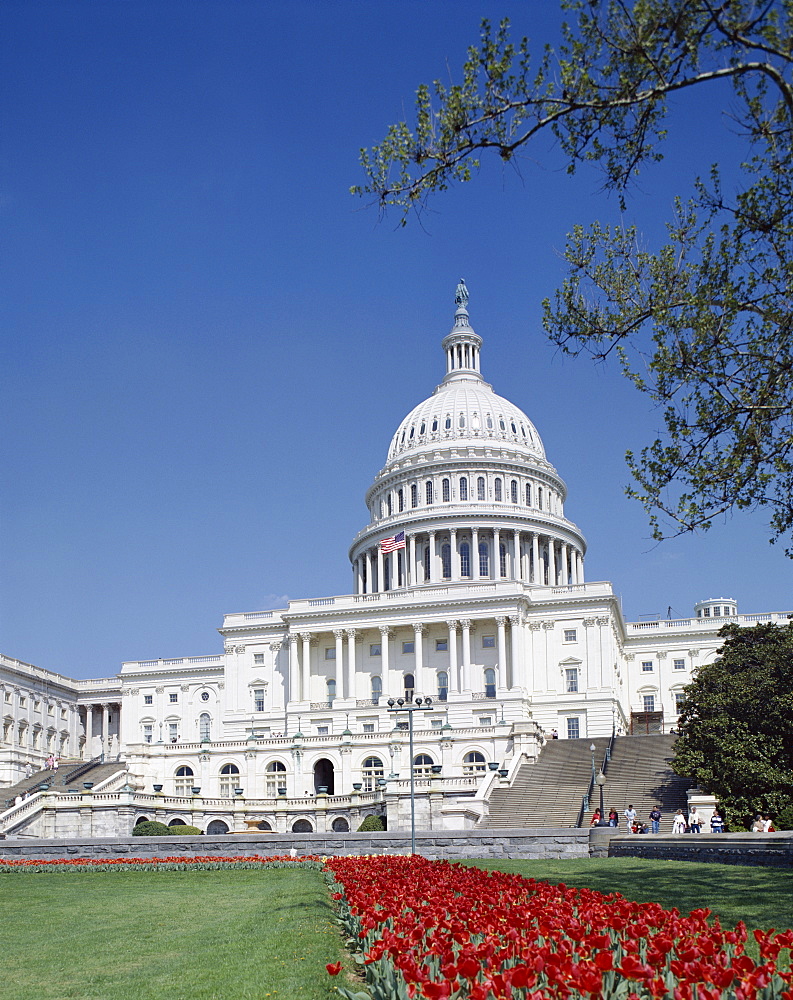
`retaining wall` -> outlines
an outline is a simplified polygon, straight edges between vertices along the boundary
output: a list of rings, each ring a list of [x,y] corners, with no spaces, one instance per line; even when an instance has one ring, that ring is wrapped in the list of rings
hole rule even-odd
[[[607,849],[596,852],[613,857],[636,857],[651,860],[666,860],[719,863],[725,864],[787,868],[793,868],[793,832],[786,831],[767,834],[750,833],[661,835],[623,835],[609,838]]]
[[[293,847],[299,854],[333,855],[348,854],[410,854],[410,837],[400,832],[289,834],[258,834],[182,837],[175,836],[147,837],[0,840],[0,858],[119,857],[149,857],[211,855],[226,856],[264,854],[287,855]],[[434,831],[416,832],[416,852],[429,859],[502,858],[528,859],[581,858],[589,856],[589,830],[574,828],[545,829]]]

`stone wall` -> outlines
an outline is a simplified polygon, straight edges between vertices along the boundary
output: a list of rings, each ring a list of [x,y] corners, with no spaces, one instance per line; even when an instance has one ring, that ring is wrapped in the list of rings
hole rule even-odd
[[[0,840],[0,858],[119,857],[150,857],[208,855],[226,856],[263,854],[268,855],[287,855],[293,847],[299,854],[333,855],[346,854],[410,854],[410,836],[403,833],[381,832],[374,833],[282,834],[254,834],[184,837],[145,837]],[[528,859],[581,858],[589,855],[589,831],[585,829],[546,829],[416,832],[416,851],[428,859],[503,858]]]
[[[793,832],[788,831],[767,834],[747,833],[662,835],[606,836],[608,857],[634,857],[652,860],[668,860],[788,868],[793,868]],[[592,853],[605,854],[603,840],[598,845],[601,849]]]

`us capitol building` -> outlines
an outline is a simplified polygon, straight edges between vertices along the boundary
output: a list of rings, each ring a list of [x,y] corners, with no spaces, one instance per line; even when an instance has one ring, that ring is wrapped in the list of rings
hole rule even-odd
[[[18,782],[28,762],[38,769],[51,752],[69,759],[119,761],[116,771],[89,789],[53,786],[0,813],[0,829],[35,836],[127,833],[139,817],[193,823],[209,833],[244,830],[258,823],[277,831],[354,830],[367,814],[387,815],[389,828],[405,826],[412,765],[419,793],[418,824],[425,829],[462,829],[484,818],[491,789],[509,781],[521,760],[535,758],[546,738],[586,739],[618,732],[668,731],[675,726],[682,693],[697,667],[715,657],[724,620],[748,624],[787,618],[786,614],[740,615],[732,599],[701,601],[690,619],[626,623],[610,583],[585,581],[585,536],[565,515],[566,485],[547,457],[538,431],[522,409],[495,393],[480,372],[482,340],[469,323],[467,288],[459,282],[453,328],[442,341],[446,373],[431,395],[408,412],[391,439],[385,464],[366,493],[368,521],[350,544],[351,594],[291,601],[286,609],[227,614],[220,629],[223,651],[174,659],[125,662],[116,677],[76,681],[10,657],[0,656],[0,697],[3,709],[0,785]],[[413,760],[409,757],[408,714],[390,711],[389,699],[416,705]]]

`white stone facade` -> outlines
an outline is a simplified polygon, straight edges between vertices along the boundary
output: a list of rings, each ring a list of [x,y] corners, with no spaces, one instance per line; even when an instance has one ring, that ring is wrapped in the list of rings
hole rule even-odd
[[[388,811],[390,822],[404,824],[411,763],[406,717],[389,712],[388,699],[432,698],[431,708],[416,713],[412,764],[421,787],[418,821],[423,828],[471,826],[482,815],[491,783],[504,780],[556,730],[560,738],[591,738],[643,727],[669,731],[677,722],[676,700],[698,666],[715,657],[723,622],[787,621],[787,614],[740,616],[731,598],[702,601],[688,620],[625,623],[610,583],[584,581],[584,535],[563,513],[567,487],[547,458],[536,427],[515,405],[496,395],[480,374],[481,339],[469,325],[466,289],[460,284],[452,332],[443,340],[447,373],[433,394],[409,413],[393,437],[384,467],[365,496],[370,519],[349,547],[353,593],[292,602],[284,609],[226,615],[221,628],[223,652],[177,659],[124,663],[117,677],[77,682],[6,657],[0,658],[0,696],[3,706],[0,783],[18,781],[27,760],[39,766],[48,752],[87,758],[120,754],[131,769],[138,813],[165,819],[188,815],[205,824],[213,816],[232,830],[251,814],[283,832],[301,822],[318,831],[352,825],[368,811]]]

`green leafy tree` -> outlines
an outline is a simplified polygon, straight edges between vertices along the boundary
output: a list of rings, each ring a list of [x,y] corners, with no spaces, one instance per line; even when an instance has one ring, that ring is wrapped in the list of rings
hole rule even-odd
[[[685,688],[685,700],[680,717],[681,736],[677,742],[672,767],[677,773],[695,778],[699,785],[718,797],[734,822],[759,811],[777,816],[793,806],[793,625],[760,624],[750,629],[728,624],[718,633],[725,641],[715,662],[700,669],[692,683]]]
[[[395,123],[380,144],[360,152],[367,181],[351,190],[400,211],[403,224],[435,194],[473,177],[484,154],[512,161],[542,134],[555,136],[571,174],[584,163],[595,164],[624,207],[639,170],[661,158],[671,95],[727,83],[725,101],[734,129],[745,139],[745,162],[735,165],[739,180],[723,186],[717,165],[682,195],[668,224],[668,242],[651,253],[636,228],[579,225],[567,239],[568,276],[553,300],[544,302],[544,325],[551,339],[568,354],[586,353],[599,362],[615,356],[627,377],[662,410],[665,430],[639,453],[626,456],[634,481],[627,492],[645,505],[656,538],[710,527],[715,517],[737,510],[767,508],[772,540],[784,539],[787,555],[793,555],[793,161],[793,0],[588,0],[562,2],[569,17],[558,52],[546,47],[535,61],[526,38],[513,45],[506,20],[495,29],[485,20],[480,43],[470,48],[457,85],[421,85],[417,92],[415,124]]]

